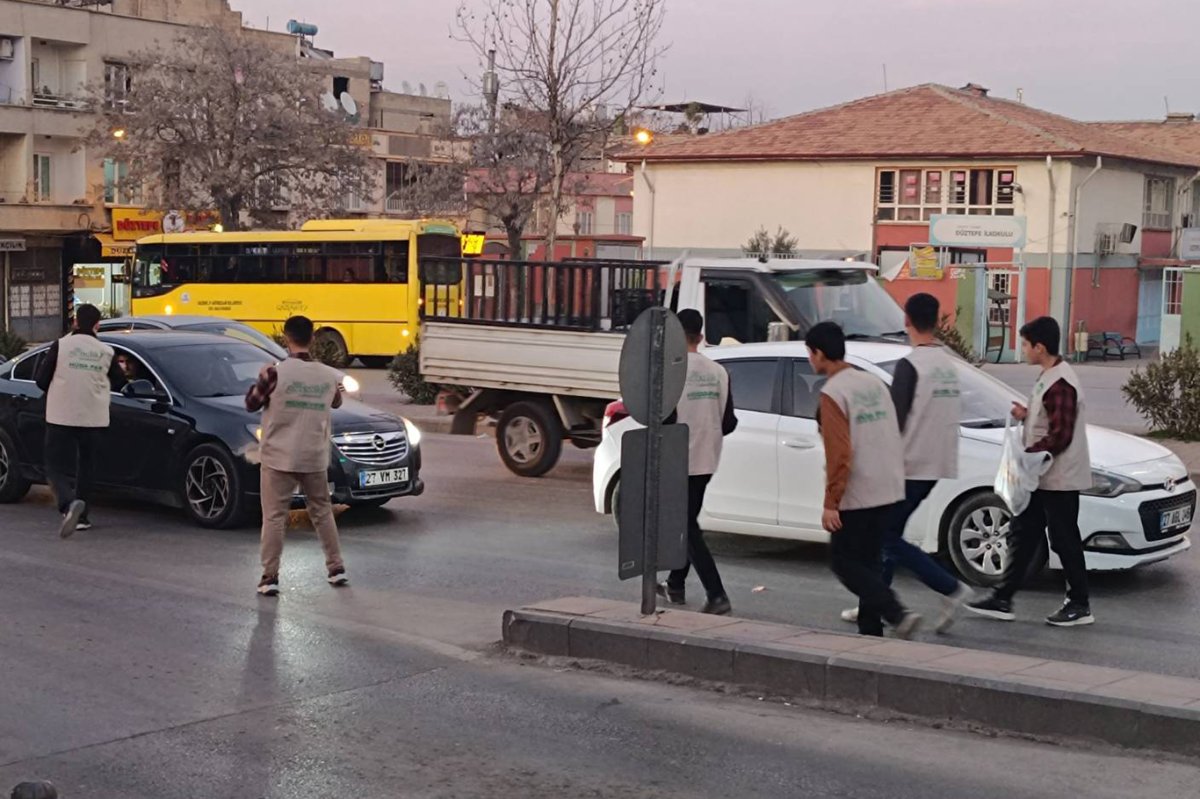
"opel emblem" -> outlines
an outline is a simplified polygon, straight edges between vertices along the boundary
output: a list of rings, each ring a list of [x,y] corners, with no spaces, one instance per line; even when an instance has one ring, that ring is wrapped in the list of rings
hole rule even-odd
[[[382,436],[379,435],[375,435],[372,441],[373,445],[376,450],[382,451],[385,447],[386,443]]]

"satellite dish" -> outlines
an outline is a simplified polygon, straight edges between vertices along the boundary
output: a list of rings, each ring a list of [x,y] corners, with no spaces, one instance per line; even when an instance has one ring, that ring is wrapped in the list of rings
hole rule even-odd
[[[410,83],[406,81],[402,81],[401,86],[402,92],[407,95],[412,95],[413,93],[412,87]]]
[[[427,96],[427,92],[426,87],[424,83],[419,83],[419,92],[420,96]]]
[[[322,106],[326,111],[335,112],[338,110],[338,102],[332,93],[326,93],[321,95],[320,100]]]
[[[353,116],[358,112],[357,104],[353,97],[348,92],[344,92],[341,96],[341,106],[348,116]]]
[[[443,81],[438,81],[434,86],[434,96],[440,99],[447,99],[449,96],[449,86]]]

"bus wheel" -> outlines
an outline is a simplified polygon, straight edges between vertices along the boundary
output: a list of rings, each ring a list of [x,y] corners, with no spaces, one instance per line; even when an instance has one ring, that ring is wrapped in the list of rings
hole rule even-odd
[[[331,366],[340,368],[345,366],[349,360],[348,350],[344,338],[336,330],[329,328],[323,328],[315,333],[312,355],[317,359]]]

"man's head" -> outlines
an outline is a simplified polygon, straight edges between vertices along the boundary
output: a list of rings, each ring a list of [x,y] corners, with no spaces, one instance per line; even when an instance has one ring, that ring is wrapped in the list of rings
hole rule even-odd
[[[826,321],[819,323],[811,328],[806,334],[805,343],[808,349],[811,363],[815,372],[819,374],[827,374],[835,367],[845,360],[845,336],[841,327],[835,323]]]
[[[299,315],[288,318],[285,322],[283,328],[284,337],[288,345],[289,350],[296,351],[307,351],[311,345],[314,334],[314,324],[309,318]]]
[[[76,309],[75,320],[76,329],[81,332],[90,333],[96,333],[101,320],[101,313],[98,308],[90,304],[82,304]]]
[[[685,309],[676,314],[683,328],[689,347],[693,349],[697,348],[703,340],[703,318],[699,311],[692,309]]]
[[[905,304],[905,325],[911,338],[915,333],[917,337],[926,338],[934,334],[938,325],[940,310],[940,305],[938,299],[929,293],[918,293],[909,298]]]
[[[1044,316],[1033,320],[1022,327],[1020,331],[1022,342],[1022,353],[1025,361],[1032,364],[1046,366],[1051,365],[1058,357],[1060,352],[1061,330],[1057,321],[1050,317]]]

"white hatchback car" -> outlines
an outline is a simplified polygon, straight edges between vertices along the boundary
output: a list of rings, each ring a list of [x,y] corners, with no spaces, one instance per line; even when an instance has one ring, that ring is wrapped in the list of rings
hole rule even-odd
[[[729,370],[739,426],[726,440],[721,464],[707,492],[701,524],[708,531],[823,542],[829,538],[820,525],[824,492],[824,451],[815,418],[822,378],[812,371],[803,342],[722,346],[705,351]],[[1188,536],[1198,495],[1183,463],[1162,445],[1104,428],[1088,426],[1088,440],[1093,463],[1094,486],[1081,501],[1080,524],[1089,570],[1122,570],[1166,559],[1191,547]],[[992,488],[999,463],[1004,425],[1013,401],[1026,401],[1008,386],[961,360],[962,414],[959,479],[940,481],[910,521],[905,536],[929,552],[946,555],[964,578],[977,585],[995,585],[1008,565],[1007,533],[1011,516]],[[593,497],[597,511],[610,514],[619,502],[620,443],[623,432],[636,426],[616,402],[607,411],[602,442],[594,454]],[[890,382],[895,364],[911,350],[903,344],[850,341],[847,345],[847,362]],[[1035,565],[1060,567],[1055,556],[1046,551]]]

